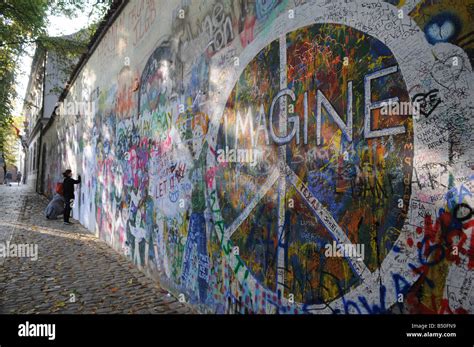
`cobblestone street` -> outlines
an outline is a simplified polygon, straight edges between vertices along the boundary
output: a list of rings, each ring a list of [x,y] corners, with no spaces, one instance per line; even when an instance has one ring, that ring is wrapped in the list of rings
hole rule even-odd
[[[43,212],[47,204],[46,198],[33,192],[26,187],[14,185],[10,186],[0,185],[0,243],[23,244],[38,244],[38,259],[10,257],[0,259],[0,313],[20,313],[24,314],[43,313],[128,314],[132,313],[145,314],[149,313],[170,314],[196,313],[189,307],[182,304],[138,270],[124,257],[90,233],[75,220],[73,225],[64,225],[62,219],[50,221],[45,218]]]

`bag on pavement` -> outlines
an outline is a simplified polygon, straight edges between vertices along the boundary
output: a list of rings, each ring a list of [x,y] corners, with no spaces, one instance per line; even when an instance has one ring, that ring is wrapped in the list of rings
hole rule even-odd
[[[52,200],[50,201],[45,210],[45,215],[47,219],[57,219],[58,215],[62,215],[64,212],[64,199],[63,195],[55,194]]]

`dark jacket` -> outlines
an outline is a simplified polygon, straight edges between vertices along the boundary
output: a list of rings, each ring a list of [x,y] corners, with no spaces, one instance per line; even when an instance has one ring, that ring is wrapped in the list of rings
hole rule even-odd
[[[79,180],[74,180],[74,179],[70,177],[66,177],[63,182],[63,195],[65,200],[69,199],[73,199],[75,198],[74,193],[74,184],[78,184],[81,183],[81,177],[79,174],[78,179]]]

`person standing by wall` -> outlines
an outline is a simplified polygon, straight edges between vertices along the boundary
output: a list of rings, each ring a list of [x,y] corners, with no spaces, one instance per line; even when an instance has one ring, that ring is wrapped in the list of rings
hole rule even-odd
[[[5,176],[4,183],[6,185],[11,186],[12,174],[10,171],[8,171]]]
[[[68,169],[63,174],[64,178],[63,185],[63,190],[65,207],[64,212],[64,224],[68,225],[73,224],[69,221],[71,209],[71,200],[75,199],[74,192],[74,184],[81,184],[81,177],[79,174],[77,180],[72,178],[72,170]]]
[[[20,171],[18,171],[16,176],[18,185],[18,187],[21,183],[22,175]]]

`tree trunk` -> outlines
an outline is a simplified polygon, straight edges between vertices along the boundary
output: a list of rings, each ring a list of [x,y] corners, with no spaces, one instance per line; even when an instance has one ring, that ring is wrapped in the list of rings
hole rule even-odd
[[[1,155],[1,156],[3,160],[3,168],[4,176],[3,174],[4,179],[5,179],[7,171],[7,168],[6,159],[3,151]]]

